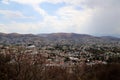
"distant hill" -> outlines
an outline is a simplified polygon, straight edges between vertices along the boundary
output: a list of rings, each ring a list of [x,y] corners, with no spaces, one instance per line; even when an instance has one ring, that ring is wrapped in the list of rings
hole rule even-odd
[[[85,34],[81,34],[71,33],[52,33],[50,34],[39,34],[38,36],[46,38],[50,40],[57,40],[64,39],[68,40],[71,39],[72,40],[81,39],[81,40],[85,38],[94,38],[94,36],[89,35]]]
[[[50,34],[38,34],[38,36],[46,38],[50,40],[56,40],[60,39],[64,39],[68,40],[66,39],[70,40],[68,39],[76,40],[77,39],[81,41],[82,40],[84,40],[86,43],[86,39],[88,41],[92,40],[95,41],[97,40],[98,41],[109,41],[107,42],[112,41],[120,41],[120,38],[109,36],[105,36],[99,37],[86,34],[82,34],[70,33],[52,33]]]
[[[83,34],[70,33],[52,33],[50,34],[39,34],[39,36],[45,35],[44,36],[46,37],[59,38],[59,37],[64,38],[71,38],[84,37],[91,37],[91,35]]]
[[[12,33],[8,34],[4,33],[0,33],[0,43],[3,44],[24,44],[28,43],[28,44],[36,40],[40,40],[40,39],[37,35],[31,34],[24,34]]]
[[[98,37],[86,34],[82,34],[70,33],[58,33],[44,34],[40,34],[36,35],[32,34],[22,34],[14,33],[8,34],[4,33],[0,33],[0,43],[3,44],[30,44],[28,43],[32,44],[36,44],[36,45],[49,43],[49,41],[54,43],[54,42],[58,43],[56,42],[61,42],[63,40],[67,42],[65,43],[69,43],[73,42],[77,44],[78,42],[78,44],[81,43],[91,44],[98,43],[107,43],[120,42],[120,38],[118,38],[110,36],[106,36]]]

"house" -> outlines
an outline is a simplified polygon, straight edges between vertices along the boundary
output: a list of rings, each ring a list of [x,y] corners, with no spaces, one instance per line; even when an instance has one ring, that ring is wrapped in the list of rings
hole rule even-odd
[[[29,45],[29,46],[26,47],[28,48],[35,48],[37,46],[33,45]]]

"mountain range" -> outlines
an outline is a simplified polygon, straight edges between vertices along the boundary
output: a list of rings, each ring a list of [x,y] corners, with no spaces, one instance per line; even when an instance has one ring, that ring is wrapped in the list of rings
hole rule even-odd
[[[65,40],[67,42],[68,40],[68,42],[72,41],[78,43],[89,43],[87,44],[96,43],[107,43],[116,42],[120,42],[120,38],[109,36],[101,36],[103,37],[94,36],[86,34],[69,33],[59,33],[43,34],[35,34],[37,35],[33,34],[26,34],[10,33],[11,34],[4,33],[0,33],[0,44],[21,44],[25,43],[23,44],[28,43],[41,43],[47,41],[56,42],[60,42],[61,40]]]

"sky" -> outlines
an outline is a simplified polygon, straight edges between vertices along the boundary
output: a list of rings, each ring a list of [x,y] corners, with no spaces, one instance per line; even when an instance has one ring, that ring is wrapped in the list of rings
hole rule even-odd
[[[101,36],[103,35],[107,35],[120,36],[120,0],[0,0],[0,32],[7,33],[17,33],[26,34],[31,33],[35,34],[44,33],[55,33],[60,32],[73,33],[88,34]]]

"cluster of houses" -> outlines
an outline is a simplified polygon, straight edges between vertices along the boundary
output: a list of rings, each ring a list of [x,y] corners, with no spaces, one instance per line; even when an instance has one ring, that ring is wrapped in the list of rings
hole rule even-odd
[[[31,44],[30,45],[24,46],[15,46],[9,45],[11,46],[6,46],[0,45],[0,54],[9,55],[11,55],[12,58],[11,63],[13,62],[20,61],[24,61],[24,60],[31,64],[40,63],[41,63],[47,66],[69,66],[81,64],[86,63],[87,65],[102,64],[107,64],[107,62],[111,57],[115,57],[120,58],[120,51],[119,53],[120,49],[118,47],[116,52],[115,53],[112,47],[107,47],[103,49],[100,47],[92,47],[92,48],[89,46],[77,46],[71,45],[73,46],[60,45],[60,48],[57,44],[57,47],[53,45],[46,46],[40,47],[36,47],[35,45]]]

